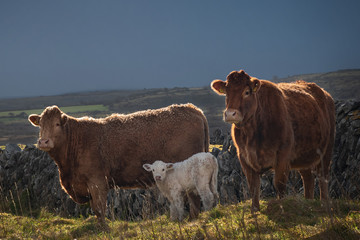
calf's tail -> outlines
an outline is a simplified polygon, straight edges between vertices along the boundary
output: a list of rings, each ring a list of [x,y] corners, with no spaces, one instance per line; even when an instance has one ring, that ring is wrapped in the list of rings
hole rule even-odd
[[[211,179],[210,188],[211,192],[214,194],[215,202],[217,203],[219,199],[219,195],[217,190],[218,184],[217,178],[218,176],[218,164],[217,159],[214,155],[213,157],[214,164],[214,168]]]

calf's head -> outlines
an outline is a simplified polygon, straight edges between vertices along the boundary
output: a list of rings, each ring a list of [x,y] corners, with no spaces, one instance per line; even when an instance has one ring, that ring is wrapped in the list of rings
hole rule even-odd
[[[229,74],[226,81],[219,80],[215,80],[211,83],[211,87],[214,91],[220,95],[226,95],[226,108],[224,112],[224,121],[229,123],[240,124],[244,123],[253,116],[257,108],[257,98],[256,96],[261,86],[261,81],[255,78],[252,78],[242,70],[238,71],[234,71]]]
[[[28,118],[31,124],[35,126],[40,128],[39,137],[37,144],[38,148],[44,151],[50,151],[63,143],[65,139],[65,134],[64,127],[66,124],[68,119],[67,115],[62,112],[57,106],[47,107],[40,115],[35,114],[31,114]]]
[[[163,181],[165,180],[167,171],[169,171],[173,169],[173,163],[165,163],[162,161],[158,160],[151,164],[144,164],[143,167],[146,171],[154,173],[153,174],[154,180],[157,181]]]

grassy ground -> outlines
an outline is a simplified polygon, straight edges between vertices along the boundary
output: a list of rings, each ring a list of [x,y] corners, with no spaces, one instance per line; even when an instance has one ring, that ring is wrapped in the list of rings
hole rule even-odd
[[[261,201],[261,211],[255,214],[250,213],[251,200],[227,206],[219,205],[210,211],[201,213],[198,219],[192,221],[186,220],[182,222],[171,222],[166,214],[155,218],[136,222],[116,221],[107,221],[107,227],[98,225],[95,217],[70,219],[52,215],[43,209],[37,217],[18,216],[0,212],[0,238],[13,239],[23,239],[27,238],[38,239],[157,239],[306,239],[360,239],[360,201],[338,200],[333,200],[329,204],[325,204],[318,200],[306,200],[301,196],[289,196],[281,200],[269,200]]]

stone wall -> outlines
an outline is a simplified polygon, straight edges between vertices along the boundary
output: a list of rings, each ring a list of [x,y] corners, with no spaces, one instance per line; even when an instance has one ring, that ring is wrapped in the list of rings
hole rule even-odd
[[[331,168],[331,180],[329,186],[331,197],[345,197],[353,199],[353,198],[360,199],[360,102],[336,102],[337,115],[336,134],[335,145],[333,155],[333,160]]]
[[[9,144],[0,154],[0,211],[11,211],[18,214],[34,212],[41,208],[45,208],[52,212],[65,216],[87,216],[91,211],[89,205],[79,205],[74,203],[62,189],[59,183],[58,171],[55,163],[48,155],[32,146],[26,146],[23,151],[16,145]],[[331,179],[329,183],[330,196],[334,198],[343,198],[360,199],[360,102],[336,102],[337,116],[336,136],[333,162],[331,168]],[[151,190],[136,189],[138,190],[131,190],[116,189],[109,191],[108,200],[107,216],[111,219],[122,219],[133,220],[152,217],[158,214],[162,214],[168,210],[168,203],[154,186]],[[223,150],[214,148],[213,153],[218,159],[219,165],[218,186],[221,204],[233,203],[249,198],[247,183],[236,156],[236,150],[228,133],[223,134],[220,130],[216,130],[211,139],[212,143],[223,144]],[[274,187],[272,183],[273,174],[270,170],[261,177],[261,197],[271,197],[276,196]],[[302,193],[303,189],[300,175],[296,171],[291,171],[288,185],[288,194]],[[319,196],[317,188],[314,196]]]

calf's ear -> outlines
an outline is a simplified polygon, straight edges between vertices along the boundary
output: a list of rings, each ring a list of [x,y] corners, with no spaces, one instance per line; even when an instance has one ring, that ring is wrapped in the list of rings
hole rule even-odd
[[[258,91],[259,91],[260,87],[261,87],[261,83],[260,80],[256,79],[252,79],[251,81],[252,83],[252,92],[255,93]]]
[[[225,82],[221,80],[214,80],[213,82],[212,80],[211,86],[212,90],[218,94],[221,95],[225,95],[226,93]]]
[[[150,172],[151,170],[151,165],[149,164],[144,164],[143,167],[145,170]]]
[[[28,118],[29,122],[34,126],[39,126],[40,122],[40,116],[36,114],[31,114]]]

